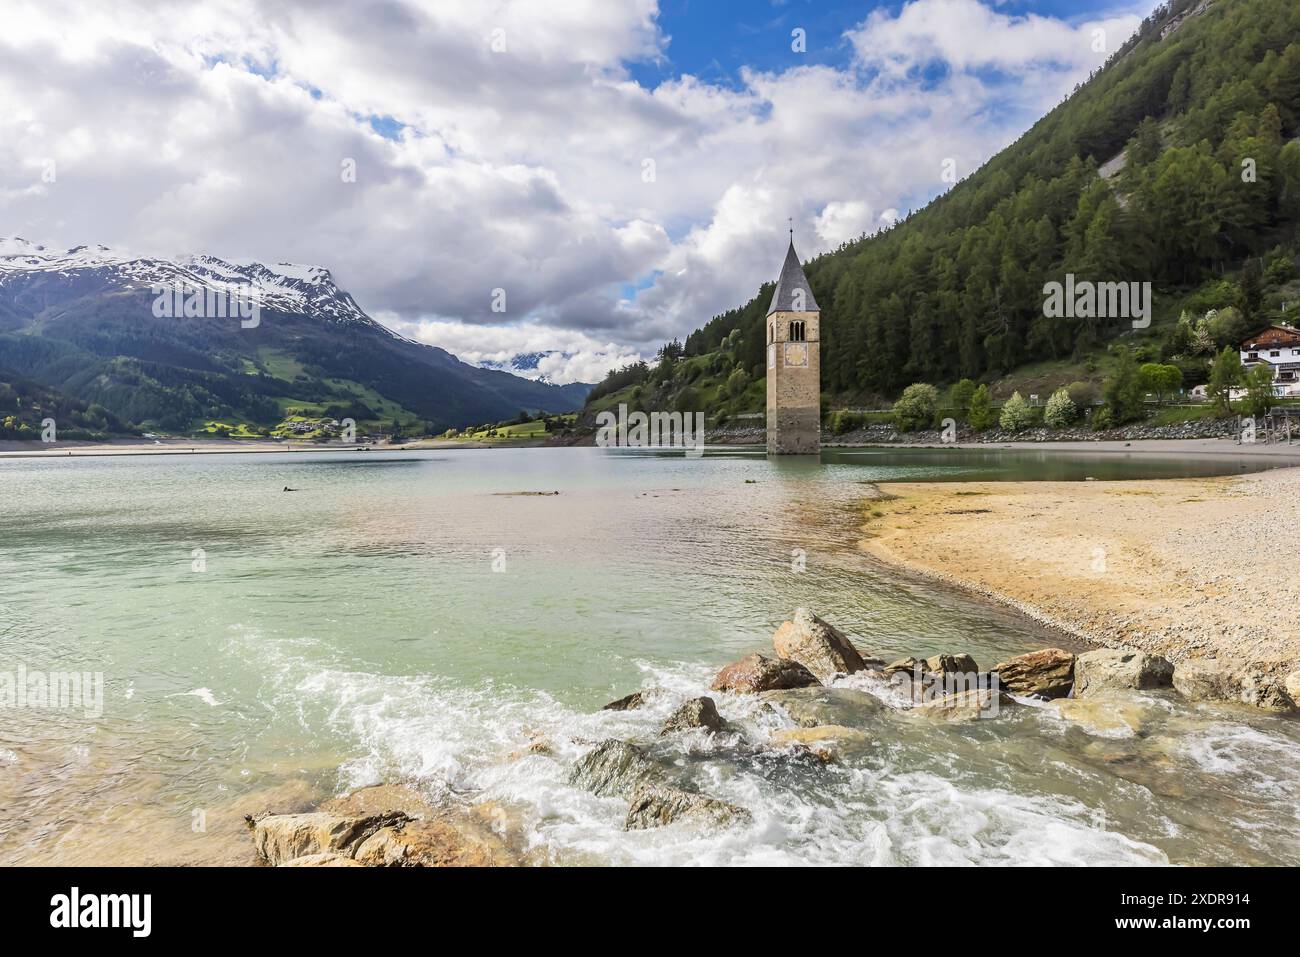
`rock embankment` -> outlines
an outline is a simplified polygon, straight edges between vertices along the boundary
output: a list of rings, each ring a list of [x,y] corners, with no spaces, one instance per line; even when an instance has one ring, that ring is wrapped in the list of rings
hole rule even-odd
[[[1052,709],[1062,719],[1098,735],[1140,734],[1147,716],[1136,693],[1178,693],[1192,700],[1248,705],[1278,712],[1294,711],[1300,671],[1280,679],[1268,672],[1224,662],[1188,661],[1176,666],[1163,657],[1138,651],[1099,649],[1077,655],[1056,647],[1012,657],[983,672],[970,654],[954,652],[891,662],[862,652],[844,632],[801,607],[771,637],[777,660],[756,653],[722,668],[712,685],[722,693],[723,710],[712,697],[700,696],[678,702],[659,726],[637,741],[607,738],[585,752],[570,767],[566,783],[593,795],[622,802],[621,827],[629,831],[675,826],[712,830],[753,826],[754,814],[741,804],[700,790],[687,769],[700,761],[765,762],[807,775],[856,753],[868,754],[888,745],[893,721],[926,721],[937,730],[945,723],[990,720],[1028,705]],[[529,862],[519,849],[523,839],[511,840],[505,810],[497,805],[433,805],[408,787],[385,785],[361,789],[309,812],[247,816],[258,860],[268,865],[301,867],[382,866],[390,867],[505,866]],[[669,693],[658,688],[632,693],[601,710],[611,715],[641,708]],[[765,730],[760,738],[724,717],[723,709],[742,706],[752,719],[756,703]],[[554,753],[535,738],[529,747],[511,757]],[[728,776],[703,775],[698,780],[724,782]]]
[[[1096,431],[1084,428],[1055,429],[1041,428],[1013,432],[997,429],[979,432],[963,427],[956,432],[955,439],[946,440],[940,430],[903,432],[888,424],[876,424],[839,435],[823,433],[823,446],[881,445],[894,444],[919,445],[940,445],[949,442],[985,444],[1081,442],[1099,442],[1236,438],[1240,431],[1237,418],[1225,419],[1196,420],[1166,425],[1137,424],[1121,428]]]
[[[955,442],[983,444],[1070,442],[1105,442],[1151,440],[1221,439],[1236,438],[1241,432],[1236,417],[1227,419],[1206,419],[1159,425],[1139,423],[1119,428],[1100,430],[1079,427],[1063,429],[1036,428],[1016,432],[994,429],[978,432],[963,426],[956,431]],[[876,423],[839,434],[823,428],[822,443],[823,447],[886,445],[942,445],[945,441],[943,433],[938,429],[904,432],[889,423]],[[745,423],[710,429],[706,434],[706,442],[711,445],[762,445],[767,437],[764,427]]]
[[[972,703],[1006,703],[997,693],[1045,700],[1094,697],[1120,692],[1173,689],[1189,700],[1237,703],[1279,712],[1296,710],[1295,692],[1300,690],[1300,669],[1285,673],[1244,662],[1191,658],[1176,665],[1166,657],[1137,650],[1100,648],[1077,655],[1056,647],[1016,656],[983,673],[969,653],[944,653],[926,658],[907,657],[884,665],[882,659],[863,654],[844,633],[802,607],[773,634],[773,645],[781,660],[803,665],[816,681],[793,688],[766,687],[759,681],[735,681],[735,675],[757,673],[756,661],[766,662],[765,673],[776,674],[779,665],[757,653],[721,669],[713,686],[736,693],[754,693],[780,700],[796,724],[801,724],[799,701],[827,701],[826,692],[843,693],[849,689],[824,687],[842,678],[865,672],[886,687],[906,690],[918,708],[946,704],[958,713],[970,712]],[[806,726],[850,722],[817,714]],[[858,711],[869,712],[873,706],[860,704]]]

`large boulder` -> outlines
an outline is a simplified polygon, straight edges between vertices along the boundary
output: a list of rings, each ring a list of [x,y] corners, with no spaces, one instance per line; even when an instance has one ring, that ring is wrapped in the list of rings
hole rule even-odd
[[[1174,668],[1171,662],[1162,657],[1139,652],[1110,649],[1097,649],[1080,655],[1075,659],[1074,676],[1074,694],[1075,698],[1126,690],[1147,690],[1168,687],[1172,684]]]
[[[255,849],[260,860],[276,866],[313,867],[378,866],[463,866],[515,864],[519,859],[497,832],[492,822],[472,808],[449,804],[431,805],[418,792],[401,785],[385,784],[363,788],[325,802],[317,812],[289,814],[264,814],[245,818],[253,833]]]
[[[923,663],[923,670],[930,673],[943,674],[978,674],[978,666],[972,657],[967,654],[939,654],[926,659]]]
[[[764,691],[806,687],[820,685],[818,679],[800,663],[779,658],[772,658],[755,653],[724,667],[715,678],[710,690],[740,693],[759,693]]]
[[[844,634],[804,608],[797,608],[792,620],[784,622],[773,635],[773,645],[780,658],[800,663],[822,682],[829,682],[836,674],[850,674],[867,669],[867,665],[855,646]]]
[[[967,721],[995,717],[1005,708],[1015,707],[1015,701],[1004,692],[995,692],[986,688],[980,688],[938,698],[918,705],[909,712],[928,718],[950,721]]]
[[[708,697],[698,697],[687,701],[669,716],[660,730],[660,735],[666,735],[675,732],[703,728],[713,733],[722,732],[726,727],[726,723],[717,711],[714,701]]]
[[[353,853],[355,861],[365,866],[416,867],[454,867],[509,866],[518,862],[504,842],[487,828],[476,824],[466,815],[463,819],[410,821],[381,829],[360,844]]]
[[[876,715],[889,710],[888,705],[874,695],[856,689],[816,687],[768,692],[761,696],[762,700],[779,708],[798,726],[807,728],[823,725],[837,725],[853,727],[869,726]]]
[[[923,662],[914,657],[906,657],[887,664],[881,671],[887,677],[891,676],[897,673],[906,673],[913,676],[919,667],[922,673],[926,670]]]
[[[615,739],[608,739],[578,760],[571,771],[568,780],[570,785],[582,788],[600,796],[629,796],[641,786],[660,778],[662,768],[649,758],[643,748]]]
[[[633,830],[653,828],[684,820],[711,827],[723,827],[751,822],[752,817],[747,810],[731,803],[675,787],[648,785],[637,790],[632,797],[625,822],[625,829]]]
[[[993,672],[997,674],[1000,685],[1008,692],[1024,696],[1031,695],[1049,699],[1063,698],[1068,695],[1075,681],[1075,655],[1058,648],[1050,648],[1017,656],[994,666]]]
[[[383,828],[411,820],[403,811],[387,811],[379,814],[367,816],[344,816],[323,812],[296,814],[250,816],[246,820],[253,833],[255,851],[261,860],[275,867],[301,857],[329,853],[336,853],[351,856],[356,847]]]
[[[1261,668],[1213,659],[1194,659],[1180,663],[1174,672],[1173,685],[1180,694],[1192,700],[1231,702],[1245,704],[1275,712],[1289,712],[1295,710],[1296,703],[1285,687],[1284,680]]]

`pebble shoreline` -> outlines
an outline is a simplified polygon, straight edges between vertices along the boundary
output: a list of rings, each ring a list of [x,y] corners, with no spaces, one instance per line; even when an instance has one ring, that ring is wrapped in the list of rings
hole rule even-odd
[[[1300,620],[1290,612],[1300,600],[1300,580],[1290,573],[1288,557],[1295,528],[1300,527],[1300,468],[1289,468],[1237,477],[1148,481],[889,484],[889,497],[869,504],[881,517],[865,519],[864,551],[906,570],[998,601],[1079,639],[1102,646],[1138,649],[1172,659],[1221,658],[1267,664],[1272,671],[1289,672],[1300,666]]]

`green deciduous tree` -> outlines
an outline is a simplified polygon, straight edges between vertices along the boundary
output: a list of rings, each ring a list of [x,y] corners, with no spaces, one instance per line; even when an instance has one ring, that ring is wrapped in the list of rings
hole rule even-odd
[[[727,379],[726,388],[727,394],[733,397],[737,397],[743,394],[748,388],[751,381],[747,372],[741,367],[737,366]]]
[[[971,379],[961,379],[950,387],[948,397],[948,405],[963,414],[969,414],[971,400],[976,390],[976,384]]]
[[[1240,386],[1243,376],[1239,353],[1235,348],[1225,347],[1214,359],[1206,392],[1212,399],[1220,413],[1225,416],[1231,413],[1230,391]]]
[[[1265,362],[1254,366],[1244,374],[1243,381],[1246,391],[1244,402],[1244,410],[1249,415],[1257,418],[1265,416],[1276,403],[1272,367]]]
[[[1053,428],[1065,428],[1073,424],[1077,417],[1078,411],[1066,388],[1062,388],[1055,391],[1049,398],[1044,411],[1044,420],[1047,425]]]
[[[894,422],[897,428],[904,431],[912,431],[929,428],[934,425],[937,417],[939,398],[938,390],[934,386],[924,383],[916,383],[907,387],[892,408]]]
[[[1012,432],[1019,432],[1029,428],[1033,421],[1033,414],[1028,404],[1017,390],[1003,405],[999,417],[999,424],[1002,429]]]
[[[1182,387],[1183,379],[1182,371],[1178,367],[1173,365],[1154,363],[1146,363],[1141,366],[1139,372],[1141,384],[1143,389],[1156,395],[1157,405],[1162,405],[1166,399]]]

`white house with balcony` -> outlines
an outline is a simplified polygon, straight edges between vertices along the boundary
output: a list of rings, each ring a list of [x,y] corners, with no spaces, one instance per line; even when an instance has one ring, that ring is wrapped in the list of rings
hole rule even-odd
[[[1300,330],[1287,324],[1271,326],[1250,336],[1240,344],[1240,356],[1242,364],[1248,369],[1263,363],[1272,367],[1275,393],[1280,396],[1300,396]]]

